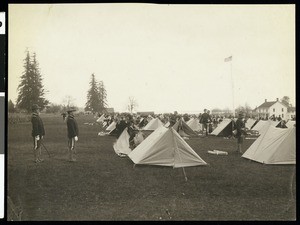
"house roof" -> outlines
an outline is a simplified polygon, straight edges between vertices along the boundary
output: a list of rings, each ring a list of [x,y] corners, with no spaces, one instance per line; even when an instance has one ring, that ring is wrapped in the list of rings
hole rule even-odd
[[[256,108],[269,108],[270,107],[278,101],[273,101],[271,102],[265,102],[258,107]]]
[[[273,105],[278,102],[282,104],[284,106],[288,108],[289,108],[289,106],[282,102],[278,101],[271,101],[269,102],[265,102],[258,107],[256,108],[268,108],[272,106]]]

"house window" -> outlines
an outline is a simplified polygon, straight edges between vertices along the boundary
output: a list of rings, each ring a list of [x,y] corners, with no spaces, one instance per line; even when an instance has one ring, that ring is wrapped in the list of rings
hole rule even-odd
[[[282,108],[282,112],[284,112],[284,108]]]
[[[282,114],[282,119],[284,116],[284,114]]]
[[[275,112],[275,108],[273,108],[273,112]]]

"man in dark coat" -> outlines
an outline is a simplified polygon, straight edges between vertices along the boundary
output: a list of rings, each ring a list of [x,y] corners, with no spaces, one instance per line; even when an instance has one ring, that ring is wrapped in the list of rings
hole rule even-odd
[[[205,133],[207,137],[208,134],[208,127],[207,125],[210,121],[211,123],[211,118],[209,114],[207,113],[207,109],[204,109],[204,113],[202,114],[199,122],[202,124],[202,133],[205,128]]]
[[[40,107],[36,104],[33,104],[32,107],[32,114],[31,118],[32,128],[32,134],[34,145],[34,152],[35,162],[38,163],[43,161],[42,157],[41,156],[41,144],[42,140],[45,135],[45,131],[44,127],[43,122],[39,115],[39,111]]]
[[[78,140],[78,138],[79,132],[77,123],[74,117],[74,116],[73,112],[77,110],[73,108],[71,108],[67,110],[68,115],[67,118],[67,122],[68,140],[69,158],[70,161],[72,162],[76,161],[76,157],[75,159],[74,155],[76,153],[75,148],[75,144]]]

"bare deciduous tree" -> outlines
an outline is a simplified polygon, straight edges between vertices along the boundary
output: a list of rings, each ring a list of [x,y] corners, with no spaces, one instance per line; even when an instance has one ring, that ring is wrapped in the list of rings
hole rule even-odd
[[[133,112],[138,106],[138,104],[135,98],[131,96],[132,97],[129,97],[128,110],[130,113],[134,113]]]

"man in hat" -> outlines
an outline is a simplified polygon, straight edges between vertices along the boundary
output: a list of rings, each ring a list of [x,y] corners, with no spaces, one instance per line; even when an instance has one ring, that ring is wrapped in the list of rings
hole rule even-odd
[[[36,104],[33,104],[32,107],[32,114],[31,118],[32,128],[32,134],[34,145],[34,152],[35,162],[38,163],[43,161],[42,157],[41,156],[41,142],[45,133],[43,122],[39,115],[39,111],[40,107]]]
[[[76,157],[75,159],[74,155],[76,153],[75,148],[75,142],[77,142],[79,133],[78,126],[76,120],[75,120],[73,112],[77,110],[74,108],[69,108],[67,111],[68,114],[66,124],[67,122],[68,140],[69,158],[70,161],[72,162],[76,161]]]
[[[245,126],[244,119],[243,121],[244,116],[243,112],[239,112],[238,117],[238,118],[235,125],[236,125],[236,130],[237,146],[237,153],[242,153],[242,144],[244,139],[245,133]]]
[[[202,114],[200,118],[199,123],[202,124],[202,133],[205,128],[205,134],[207,137],[208,133],[208,127],[207,125],[210,121],[211,123],[211,118],[209,114],[207,113],[207,109],[204,109],[204,113]]]

